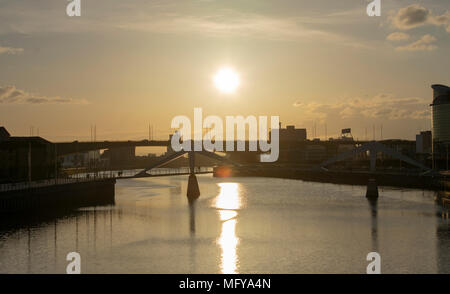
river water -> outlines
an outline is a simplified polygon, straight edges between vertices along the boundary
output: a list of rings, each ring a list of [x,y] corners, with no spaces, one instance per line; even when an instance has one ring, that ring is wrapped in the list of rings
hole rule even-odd
[[[44,218],[39,217],[11,219],[0,225],[0,273],[65,273],[67,264],[66,257],[69,252],[78,252],[81,256],[81,273],[366,273],[368,253],[373,251],[381,253],[381,273],[450,273],[450,223],[446,210],[436,203],[437,192],[380,187],[379,201],[368,201],[365,197],[366,187],[306,182],[295,180],[268,178],[215,178],[210,175],[198,175],[201,197],[190,206],[186,197],[187,176],[118,180],[116,186],[116,202],[114,206],[84,208],[68,214]]]

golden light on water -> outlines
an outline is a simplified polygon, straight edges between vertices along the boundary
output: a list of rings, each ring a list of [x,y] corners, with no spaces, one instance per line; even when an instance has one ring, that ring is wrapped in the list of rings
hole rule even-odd
[[[227,67],[223,67],[225,68],[222,68],[217,72],[213,78],[213,81],[215,86],[220,92],[228,94],[234,93],[238,87],[240,83],[240,79],[238,74],[232,69]]]
[[[238,210],[241,206],[241,201],[239,193],[239,184],[235,183],[219,183],[220,191],[219,195],[217,196],[215,204],[216,208],[223,212],[222,210],[228,211],[231,210]]]
[[[241,197],[239,194],[239,185],[236,183],[219,183],[220,192],[216,199],[215,205],[218,210],[219,216],[222,223],[221,234],[217,241],[222,250],[221,259],[221,270],[223,274],[232,274],[237,273],[238,263],[237,248],[239,241],[236,235],[236,229],[238,210],[241,206]]]

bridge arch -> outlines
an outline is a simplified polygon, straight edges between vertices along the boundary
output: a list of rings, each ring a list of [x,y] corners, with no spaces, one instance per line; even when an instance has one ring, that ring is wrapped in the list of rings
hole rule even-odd
[[[354,157],[356,155],[369,151],[370,157],[370,171],[375,173],[376,169],[376,157],[379,152],[389,155],[395,158],[417,167],[425,171],[431,171],[431,169],[423,164],[386,146],[376,141],[372,141],[347,152],[341,153],[334,157],[323,162],[319,166],[320,169],[326,169],[325,167],[331,164],[350,158]]]

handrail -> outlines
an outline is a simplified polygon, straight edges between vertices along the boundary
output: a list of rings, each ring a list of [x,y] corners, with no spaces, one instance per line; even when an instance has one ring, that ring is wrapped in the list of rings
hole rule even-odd
[[[131,178],[137,175],[142,170],[125,170],[123,171],[108,171],[84,173],[71,175],[69,178],[62,178],[42,180],[30,182],[24,182],[0,184],[0,192],[5,192],[23,190],[59,185],[69,184],[81,182],[86,182],[109,179]],[[185,174],[189,173],[189,167],[183,167],[179,168],[156,168],[148,171],[147,174],[154,176]],[[194,172],[199,173],[212,172],[212,167],[196,167]]]

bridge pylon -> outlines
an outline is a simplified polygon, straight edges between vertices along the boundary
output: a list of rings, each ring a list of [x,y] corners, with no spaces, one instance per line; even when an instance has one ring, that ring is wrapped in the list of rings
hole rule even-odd
[[[221,162],[226,162],[233,165],[239,166],[241,165],[230,160],[223,156],[218,155],[211,151],[195,151],[192,146],[191,151],[187,151],[183,150],[176,152],[172,152],[165,155],[160,159],[154,163],[137,174],[135,177],[145,177],[149,176],[147,173],[149,170],[160,167],[183,156],[187,153],[189,161],[189,174],[187,194],[188,199],[190,203],[196,200],[200,195],[200,191],[198,183],[195,172],[195,157],[196,153],[200,155],[208,157]]]
[[[194,201],[200,196],[200,192],[197,179],[195,173],[195,152],[191,151],[189,152],[188,152],[190,172],[188,182],[187,195],[189,202]]]
[[[379,197],[378,186],[376,180],[371,178],[368,183],[367,186],[366,194],[366,198],[371,199],[375,199]]]

